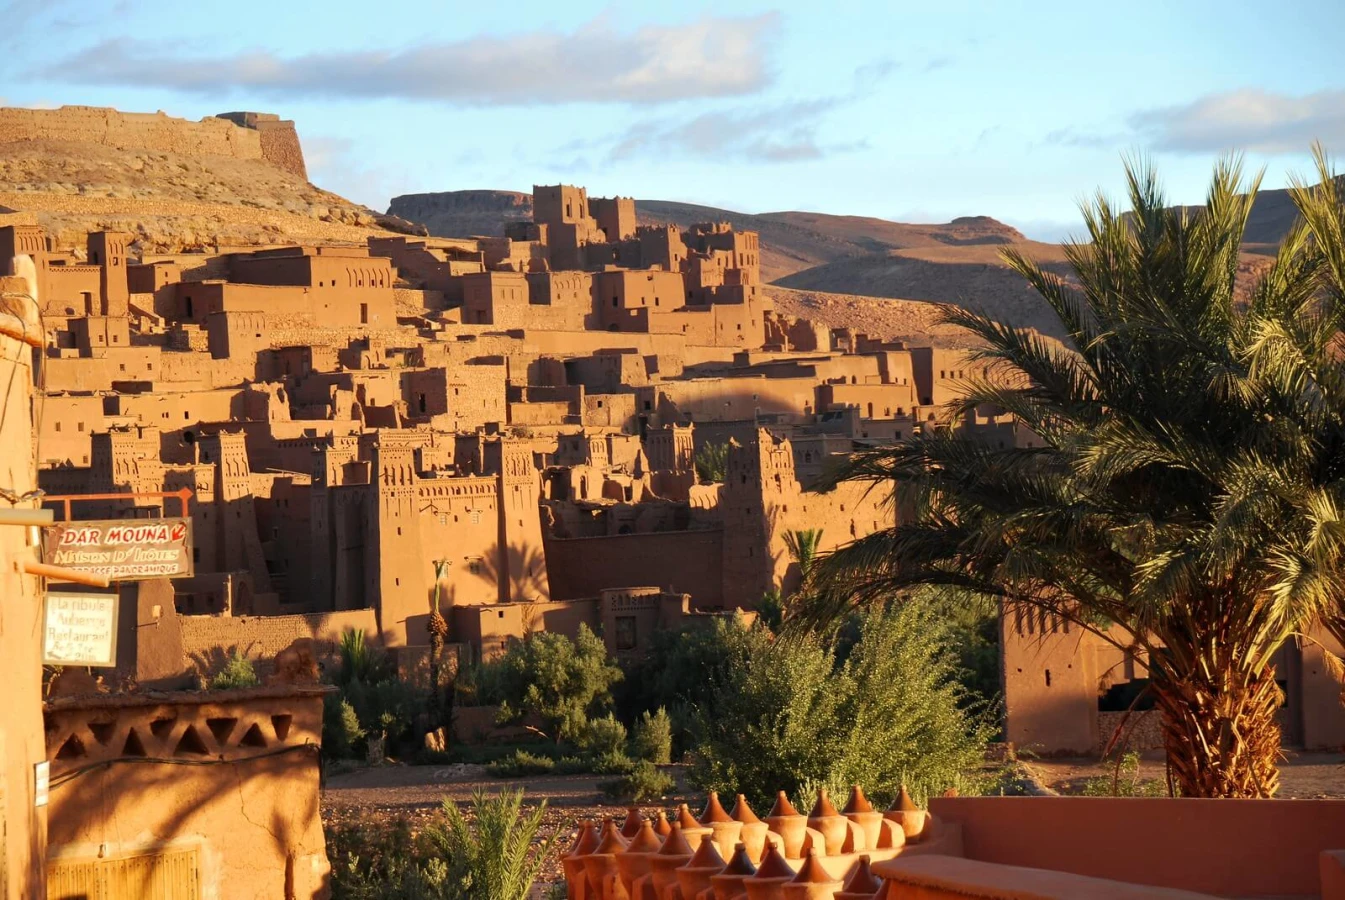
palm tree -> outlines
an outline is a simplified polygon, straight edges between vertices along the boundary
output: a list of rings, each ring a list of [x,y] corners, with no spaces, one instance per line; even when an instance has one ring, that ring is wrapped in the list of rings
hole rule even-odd
[[[807,584],[820,549],[823,529],[813,528],[787,531],[783,536],[787,551],[799,568],[801,586]]]
[[[427,626],[430,649],[429,658],[430,700],[430,711],[433,727],[438,727],[442,721],[440,675],[440,655],[449,633],[449,627],[440,609],[441,593],[452,561],[440,559],[434,561],[435,571],[435,584],[431,606],[431,613]]]
[[[1217,166],[1203,211],[1168,209],[1152,168],[1126,162],[1131,212],[1121,216],[1102,195],[1082,208],[1090,241],[1065,246],[1075,279],[1070,284],[1014,250],[1004,257],[1054,309],[1070,339],[1064,345],[961,308],[943,307],[944,321],[965,327],[980,339],[981,374],[947,413],[956,422],[978,407],[1007,411],[1039,437],[1040,447],[997,449],[949,427],[931,430],[902,444],[860,453],[835,477],[895,483],[894,500],[907,515],[903,523],[855,542],[818,562],[814,575],[828,587],[795,613],[799,623],[816,626],[914,584],[952,584],[1000,598],[1006,608],[1046,609],[1125,649],[1146,655],[1173,786],[1187,797],[1263,797],[1277,792],[1280,702],[1271,659],[1286,640],[1341,609],[1345,495],[1345,378],[1338,355],[1345,263],[1345,221],[1324,154],[1317,153],[1324,186],[1292,191],[1302,216],[1247,300],[1235,295],[1239,248],[1260,176],[1244,194],[1238,159]]]

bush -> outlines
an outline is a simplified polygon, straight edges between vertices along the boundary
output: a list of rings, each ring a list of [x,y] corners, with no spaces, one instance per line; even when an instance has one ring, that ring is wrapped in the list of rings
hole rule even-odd
[[[519,749],[509,756],[491,763],[487,767],[488,773],[495,777],[512,778],[548,774],[552,773],[557,763],[550,757],[538,755]]]
[[[763,804],[779,788],[792,795],[807,783],[836,786],[862,784],[876,801],[887,802],[905,782],[918,801],[964,780],[963,774],[979,764],[990,730],[982,713],[965,708],[966,691],[957,679],[957,668],[944,624],[921,605],[903,605],[893,610],[871,613],[859,626],[859,637],[844,662],[837,662],[835,650],[814,636],[775,641],[763,627],[752,628],[743,636],[727,635],[736,670],[713,678],[714,705],[696,710],[694,725],[696,762],[690,775],[697,786],[726,793],[740,791]]]
[[[344,688],[344,696],[355,710],[361,725],[368,736],[382,734],[391,746],[407,740],[414,735],[417,716],[426,708],[425,692],[397,680],[387,678],[370,684],[354,678]]]
[[[1140,757],[1136,751],[1128,751],[1114,764],[1108,764],[1112,770],[1111,774],[1089,778],[1084,782],[1081,793],[1086,796],[1125,797],[1160,797],[1167,796],[1167,789],[1163,782],[1158,779],[1141,778],[1139,773]]]
[[[638,759],[657,765],[665,765],[671,763],[672,745],[672,723],[666,709],[661,705],[654,714],[645,711],[635,724],[631,740],[631,755]]]
[[[694,464],[699,481],[704,484],[721,483],[726,479],[728,452],[729,448],[727,443],[706,443],[695,453]]]
[[[626,774],[632,771],[636,764],[633,760],[622,751],[607,752],[597,757],[590,758],[588,765],[588,770],[596,774],[608,775],[613,774]]]
[[[450,896],[446,882],[448,875],[447,866],[434,856],[434,851],[427,841],[416,839],[404,818],[388,823],[358,822],[325,826],[327,852],[331,866],[331,900],[439,900]]]
[[[732,619],[717,619],[710,628],[684,630],[657,630],[651,635],[649,655],[632,666],[620,695],[619,711],[623,719],[636,720],[643,711],[666,708],[671,722],[675,756],[692,748],[693,738],[691,727],[697,714],[716,715],[719,685],[731,680],[757,646],[743,618],[737,614]]]
[[[640,803],[652,801],[663,797],[672,792],[675,785],[674,779],[647,760],[641,760],[622,778],[602,783],[598,786],[610,798],[617,802],[626,803]]]
[[[583,740],[590,714],[611,703],[611,686],[622,678],[622,672],[608,657],[604,643],[585,625],[581,625],[575,641],[559,633],[539,632],[512,644],[503,657],[479,667],[478,684],[488,684],[501,701],[500,723],[514,723],[533,715],[540,720],[545,734],[558,742]]]
[[[536,841],[545,812],[545,800],[529,814],[521,815],[523,792],[505,790],[493,798],[478,790],[473,798],[474,823],[469,823],[457,805],[448,799],[443,802],[443,820],[426,828],[426,837],[448,866],[446,881],[450,888],[448,896],[465,900],[527,900],[534,882],[554,847],[555,835]]]
[[[392,676],[388,669],[387,659],[380,649],[366,643],[365,634],[362,630],[348,628],[342,633],[338,648],[341,661],[341,665],[336,677],[337,684],[343,687],[356,680],[366,684],[373,684],[387,679]]]
[[[337,759],[360,755],[357,750],[359,743],[365,736],[354,707],[340,695],[332,693],[324,696],[324,707],[322,741],[322,754],[328,758]]]
[[[244,688],[259,686],[260,682],[252,662],[235,649],[222,670],[209,681],[209,688],[216,690]]]
[[[624,725],[616,719],[614,715],[609,713],[603,717],[590,719],[587,724],[579,744],[582,749],[595,756],[618,754],[624,754],[627,737],[627,731]]]
[[[417,838],[403,818],[390,823],[366,821],[325,826],[328,854],[332,868],[332,900],[525,900],[556,838],[537,839],[546,803],[527,815],[521,816],[522,793],[506,791],[492,799],[479,792],[473,798],[475,825],[469,824],[458,806],[445,800],[440,814]]]

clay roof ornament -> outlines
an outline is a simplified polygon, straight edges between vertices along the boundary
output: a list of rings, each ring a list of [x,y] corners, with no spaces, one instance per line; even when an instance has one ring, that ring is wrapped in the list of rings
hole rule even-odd
[[[744,794],[740,793],[736,795],[735,803],[730,813],[730,817],[745,824],[753,824],[762,822],[751,809],[746,799]]]
[[[627,815],[621,829],[622,836],[628,838],[632,838],[639,833],[645,820],[638,807],[633,806],[628,809]]]
[[[708,794],[706,806],[699,819],[700,824],[707,825],[736,821],[721,805],[717,792],[711,790]]]
[[[867,900],[872,897],[883,888],[883,881],[873,874],[871,867],[871,861],[869,855],[861,855],[858,862],[853,868],[845,882],[842,889],[836,896],[836,900]]]

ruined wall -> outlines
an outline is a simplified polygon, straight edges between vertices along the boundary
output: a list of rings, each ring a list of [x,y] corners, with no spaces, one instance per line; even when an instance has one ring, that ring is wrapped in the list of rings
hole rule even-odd
[[[0,108],[0,143],[40,140],[94,143],[118,149],[135,149],[174,153],[189,156],[221,156],[264,161],[307,180],[306,170],[297,134],[292,121],[283,121],[271,114],[244,112],[204,118],[198,122],[172,117],[162,113],[126,113],[110,108],[75,106],[63,106],[55,110]]]
[[[205,118],[198,122],[168,116],[162,113],[125,113],[109,108],[77,106],[63,106],[55,110],[0,108],[0,143],[39,140],[89,142],[120,149],[144,149],[194,156],[210,155],[259,160],[263,158],[260,133],[218,118]]]

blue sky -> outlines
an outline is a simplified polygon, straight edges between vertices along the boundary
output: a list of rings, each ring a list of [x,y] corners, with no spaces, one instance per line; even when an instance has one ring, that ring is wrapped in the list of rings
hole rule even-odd
[[[1197,0],[1101,2],[882,2],[669,4],[388,2],[158,2],[154,0],[0,0],[0,104],[23,106],[80,104],[199,117],[235,109],[269,111],[296,120],[314,183],[380,209],[399,193],[476,188],[527,190],[535,183],[583,183],[595,194],[690,201],[750,212],[798,209],[926,222],[984,213],[1016,225],[1035,238],[1057,239],[1075,228],[1077,200],[1100,187],[1114,195],[1121,189],[1121,154],[1144,150],[1160,165],[1173,202],[1199,202],[1212,161],[1226,148],[1241,148],[1274,188],[1305,167],[1312,139],[1345,153],[1345,72],[1338,39],[1345,31],[1345,3],[1335,0],[1243,4]]]

